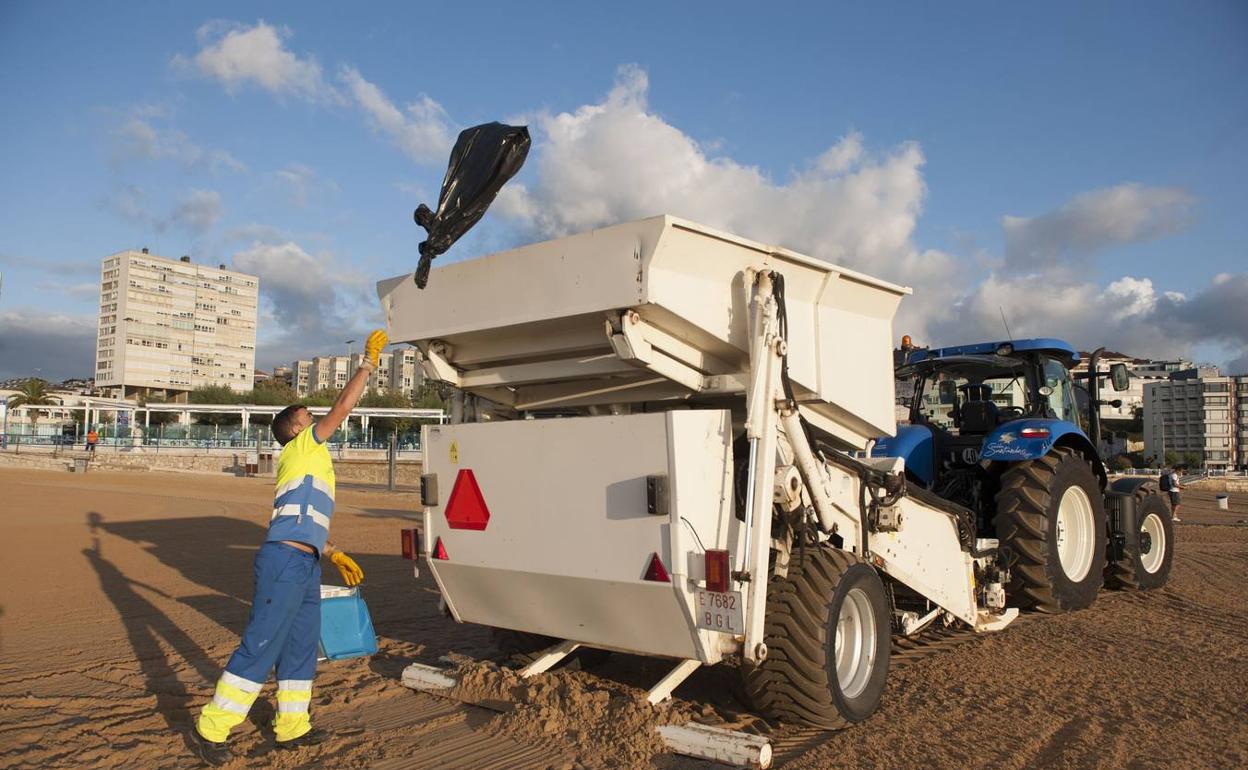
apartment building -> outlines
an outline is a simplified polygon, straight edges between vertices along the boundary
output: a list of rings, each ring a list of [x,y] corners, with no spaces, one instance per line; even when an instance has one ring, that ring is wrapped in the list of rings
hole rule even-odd
[[[156,395],[184,401],[192,388],[222,385],[241,392],[253,388],[257,316],[258,278],[244,273],[192,263],[187,255],[178,260],[153,255],[145,249],[124,251],[105,257],[101,262],[100,301],[95,372],[96,385],[107,396],[129,398]]]
[[[290,367],[291,373],[290,384],[298,396],[303,397],[307,396],[312,391],[311,384],[312,360],[296,360]]]
[[[317,356],[312,359],[308,383],[309,393],[327,389],[340,389],[346,385],[349,373],[349,358],[345,356]]]
[[[363,353],[357,353],[350,356],[328,356],[296,361],[290,366],[292,386],[298,396],[303,397],[318,390],[343,387],[350,376],[354,375],[363,359]],[[384,352],[379,355],[378,365],[369,377],[368,391],[397,390],[412,396],[422,381],[422,373],[415,348],[405,348],[392,352]]]
[[[1144,456],[1163,462],[1167,453],[1174,453],[1189,462],[1199,457],[1201,464],[1210,469],[1238,468],[1248,464],[1248,376],[1218,376],[1205,369],[1174,373],[1169,380],[1145,384],[1143,424],[1145,444]]]
[[[1102,400],[1121,400],[1120,407],[1104,404],[1100,407],[1101,420],[1129,422],[1133,419],[1137,411],[1143,407],[1145,386],[1150,383],[1167,381],[1173,373],[1193,369],[1193,363],[1182,359],[1166,360],[1156,360],[1136,358],[1107,350],[1101,357],[1098,368],[1106,372],[1111,364],[1124,363],[1131,374],[1130,387],[1125,391],[1114,391],[1106,376],[1101,378]],[[1073,374],[1087,373],[1090,353],[1080,352],[1081,361],[1072,370]]]

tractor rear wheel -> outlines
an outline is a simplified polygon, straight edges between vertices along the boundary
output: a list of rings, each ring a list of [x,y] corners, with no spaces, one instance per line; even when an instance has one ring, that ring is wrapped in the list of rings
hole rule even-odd
[[[1092,604],[1103,581],[1107,535],[1103,498],[1097,478],[1088,462],[1071,448],[1057,447],[1044,457],[1012,465],[1001,477],[1001,488],[997,495],[996,532],[1001,544],[1010,550],[1010,580],[1006,590],[1011,605],[1056,613],[1086,608]]]
[[[744,691],[753,708],[768,717],[834,730],[870,717],[881,700],[888,671],[891,640],[889,606],[882,581],[874,569],[850,553],[827,546],[809,546],[795,553],[786,578],[775,578],[769,585],[765,626],[766,659],[759,664],[742,666]]]
[[[1173,558],[1174,532],[1170,508],[1160,495],[1149,491],[1137,490],[1135,497],[1137,532],[1132,536],[1128,533],[1121,558],[1109,564],[1106,571],[1108,584],[1115,588],[1131,590],[1151,590],[1165,585],[1169,579]]]

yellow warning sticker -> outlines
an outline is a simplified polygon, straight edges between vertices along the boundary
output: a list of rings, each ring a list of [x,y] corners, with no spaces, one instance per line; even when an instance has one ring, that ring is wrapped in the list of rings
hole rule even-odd
[[[452,441],[449,450],[449,459],[452,464],[458,464],[459,456],[459,452],[457,442]]]

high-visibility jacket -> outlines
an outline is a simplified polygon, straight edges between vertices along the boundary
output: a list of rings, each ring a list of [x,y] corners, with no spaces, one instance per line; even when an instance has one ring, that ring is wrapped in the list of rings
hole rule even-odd
[[[325,444],[317,439],[314,424],[309,426],[282,448],[278,462],[274,507],[266,540],[271,541],[289,540],[306,544],[322,552],[326,542],[334,509],[335,479],[331,457]]]

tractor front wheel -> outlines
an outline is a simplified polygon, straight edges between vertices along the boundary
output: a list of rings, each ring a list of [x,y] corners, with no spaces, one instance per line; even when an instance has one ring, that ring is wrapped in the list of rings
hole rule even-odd
[[[1010,580],[1006,591],[1012,605],[1055,613],[1086,608],[1092,604],[1103,581],[1107,535],[1103,500],[1098,481],[1090,465],[1079,453],[1064,447],[1056,447],[1046,456],[1014,465],[1002,475],[997,501],[996,532],[1002,546],[1008,547],[1011,553]]]
[[[1168,582],[1173,560],[1174,530],[1169,507],[1164,499],[1157,493],[1137,491],[1135,501],[1137,532],[1128,534],[1123,549],[1122,557],[1108,565],[1107,582],[1111,587],[1129,590],[1150,590],[1163,586]]]

